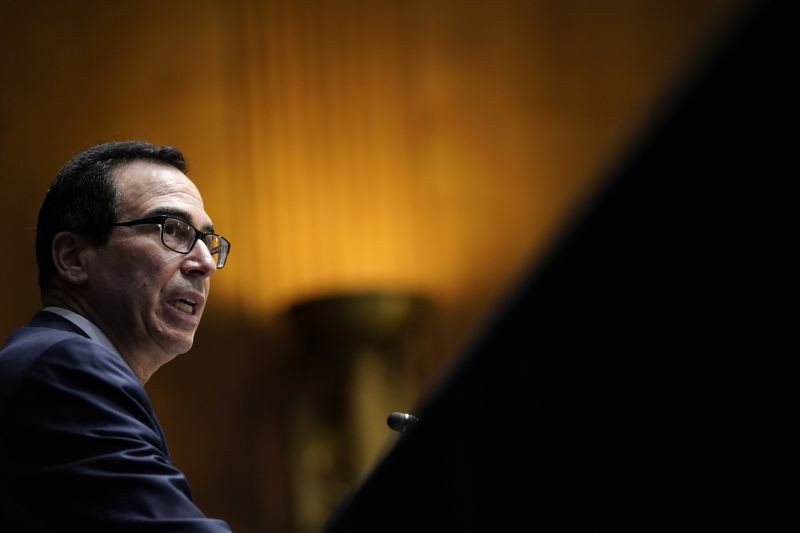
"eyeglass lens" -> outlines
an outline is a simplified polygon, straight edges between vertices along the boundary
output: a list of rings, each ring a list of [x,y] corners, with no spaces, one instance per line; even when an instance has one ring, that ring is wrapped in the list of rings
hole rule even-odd
[[[177,252],[184,253],[188,253],[192,248],[197,235],[195,228],[184,222],[176,219],[166,218],[162,230],[162,240],[165,246]],[[223,240],[220,236],[213,234],[208,234],[203,239],[218,268],[224,266],[227,254],[227,242]]]

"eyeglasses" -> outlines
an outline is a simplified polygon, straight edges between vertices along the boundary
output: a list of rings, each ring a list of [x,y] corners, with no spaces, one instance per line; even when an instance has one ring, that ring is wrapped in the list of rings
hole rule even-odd
[[[138,225],[153,224],[159,225],[161,242],[167,248],[181,254],[188,254],[193,248],[197,240],[202,240],[207,247],[218,269],[223,268],[226,262],[231,246],[230,242],[218,234],[201,231],[184,221],[168,216],[162,215],[112,224],[111,227],[122,226],[129,227]]]

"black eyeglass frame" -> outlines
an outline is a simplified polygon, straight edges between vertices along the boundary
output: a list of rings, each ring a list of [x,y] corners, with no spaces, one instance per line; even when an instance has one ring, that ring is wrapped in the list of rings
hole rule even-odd
[[[224,237],[218,234],[211,232],[204,232],[196,228],[191,224],[177,217],[168,215],[161,215],[111,224],[110,227],[129,227],[148,224],[158,224],[160,227],[160,239],[164,247],[179,254],[187,254],[191,252],[198,240],[202,240],[206,244],[206,237],[210,236],[214,236],[219,238],[221,242],[227,244],[227,249],[223,257],[222,264],[217,266],[217,270],[223,268],[225,265],[231,249],[231,243]],[[195,231],[195,236],[188,250],[184,251],[174,249],[165,242],[164,235],[165,221],[169,219],[185,224]]]

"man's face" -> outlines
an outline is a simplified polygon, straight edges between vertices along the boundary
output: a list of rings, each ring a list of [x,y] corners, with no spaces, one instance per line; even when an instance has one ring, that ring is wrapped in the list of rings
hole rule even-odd
[[[209,293],[210,277],[216,270],[216,265],[204,243],[197,240],[189,254],[180,254],[167,248],[161,243],[159,226],[154,223],[129,227],[114,227],[106,245],[94,248],[90,268],[87,298],[100,326],[123,355],[145,356],[160,364],[190,349]],[[141,161],[119,167],[114,175],[120,209],[118,221],[126,221],[161,215],[169,215],[183,220],[203,231],[211,231],[212,223],[205,211],[199,191],[185,175],[173,167]]]

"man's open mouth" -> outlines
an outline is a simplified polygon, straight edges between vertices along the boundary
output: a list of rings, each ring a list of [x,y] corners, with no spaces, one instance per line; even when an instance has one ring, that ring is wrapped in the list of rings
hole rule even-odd
[[[176,300],[170,301],[171,305],[180,311],[191,315],[195,315],[196,302],[192,300],[188,299],[180,299]]]

